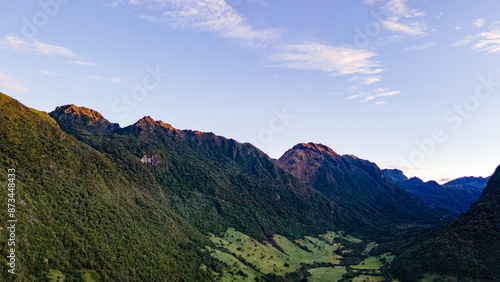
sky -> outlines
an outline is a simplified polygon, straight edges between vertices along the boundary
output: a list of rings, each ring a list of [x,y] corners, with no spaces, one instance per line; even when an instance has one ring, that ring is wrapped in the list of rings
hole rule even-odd
[[[50,112],[60,105],[73,104],[97,110],[107,119],[124,127],[146,116],[169,123],[176,128],[210,132],[243,142],[250,142],[273,158],[278,158],[297,143],[308,142],[322,143],[340,154],[350,154],[375,162],[380,168],[401,169],[408,175],[441,182],[464,176],[489,176],[500,163],[500,16],[500,2],[495,0],[464,1],[390,0],[329,1],[324,0],[41,0],[37,1],[2,1],[0,5],[0,91],[35,109]]]

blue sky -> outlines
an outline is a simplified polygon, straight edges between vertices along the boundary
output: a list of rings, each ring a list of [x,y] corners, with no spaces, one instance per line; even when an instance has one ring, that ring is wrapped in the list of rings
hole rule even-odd
[[[341,154],[353,154],[377,163],[381,168],[400,168],[409,176],[418,176],[426,180],[442,180],[465,176],[488,176],[500,162],[500,122],[498,110],[500,102],[500,2],[492,0],[471,1],[383,0],[348,1],[280,0],[87,0],[42,0],[38,1],[3,1],[0,13],[0,90],[30,107],[49,112],[59,105],[72,104],[96,109],[109,120],[126,126],[147,115],[182,129],[193,129],[210,132],[243,142],[251,142],[275,159],[299,142],[316,142],[324,144]]]

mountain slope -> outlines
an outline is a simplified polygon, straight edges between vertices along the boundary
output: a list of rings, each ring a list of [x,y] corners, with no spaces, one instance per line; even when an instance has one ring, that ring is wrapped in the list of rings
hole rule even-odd
[[[426,232],[420,236],[401,247],[401,253],[392,264],[391,270],[404,281],[415,281],[419,275],[427,274],[450,275],[462,279],[471,279],[475,281],[500,281],[500,167],[498,167],[477,202],[472,205],[468,211],[451,224]]]
[[[462,213],[468,210],[470,206],[479,198],[482,190],[486,185],[489,178],[475,177],[465,177],[457,179],[440,186],[436,181],[431,181],[423,182],[420,178],[414,177],[407,179],[404,175],[402,171],[396,169],[388,170],[381,170],[386,176],[392,179],[404,190],[423,199],[427,203],[437,209],[445,211],[451,219],[456,219]]]
[[[295,146],[276,161],[278,165],[295,176],[311,184],[316,190],[321,192],[340,207],[339,212],[340,216],[349,219],[352,227],[395,225],[410,223],[435,224],[439,222],[440,215],[428,206],[422,204],[422,200],[405,192],[392,182],[387,180],[375,164],[349,155],[341,156],[324,145],[311,143],[306,144],[302,143]]]
[[[80,280],[83,274],[106,280],[155,280],[160,278],[172,280],[210,280],[209,274],[200,269],[201,263],[211,260],[196,250],[209,243],[203,236],[169,208],[168,200],[160,195],[158,185],[138,179],[127,177],[130,171],[121,169],[104,155],[63,132],[48,114],[31,109],[0,93],[0,169],[3,178],[7,176],[7,170],[13,168],[16,173],[16,236],[16,277],[19,281],[44,280],[54,273],[71,281]],[[2,212],[0,216],[3,231],[0,240],[4,253],[8,252],[6,229],[7,214]],[[7,281],[11,278],[7,272],[6,255],[0,258],[0,280]],[[7,203],[7,191],[0,193],[0,202]]]
[[[335,205],[320,194],[276,166],[268,156],[250,144],[245,144],[213,134],[187,130],[183,131],[174,128],[168,124],[145,117],[134,124],[124,128],[114,127],[112,124],[86,109],[70,105],[59,107],[50,114],[58,123],[64,131],[101,152],[123,169],[131,168],[135,171],[129,178],[146,177],[153,183],[161,188],[160,192],[169,200],[171,208],[204,234],[210,233],[223,234],[228,228],[232,227],[253,237],[265,240],[267,234],[279,233],[293,238],[308,234],[314,234],[342,226],[343,222],[334,216]]]

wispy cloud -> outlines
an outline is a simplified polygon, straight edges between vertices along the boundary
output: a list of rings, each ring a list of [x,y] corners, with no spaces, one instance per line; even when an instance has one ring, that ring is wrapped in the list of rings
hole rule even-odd
[[[352,95],[346,98],[347,99],[357,99],[361,102],[369,102],[381,97],[388,97],[397,95],[401,93],[400,91],[391,91],[390,92],[388,88],[378,88],[370,91],[362,92]],[[379,105],[388,103],[385,101],[380,101],[375,103],[375,105]]]
[[[0,42],[0,47],[4,49],[16,52],[37,55],[57,56],[70,57],[77,57],[76,53],[64,47],[57,46],[44,43],[37,40],[24,40],[14,36],[5,36]]]
[[[371,101],[375,99],[375,96],[369,96],[365,97],[362,101],[361,99],[361,102],[366,102]]]
[[[130,5],[139,8],[147,8],[152,14],[145,14],[143,9],[139,17],[151,21],[161,23],[167,23],[172,29],[194,29],[212,32],[223,38],[232,39],[259,46],[274,40],[282,34],[282,30],[278,29],[256,29],[249,24],[246,18],[236,11],[233,7],[223,0],[147,0],[141,1],[131,0],[127,2],[123,1],[115,1],[113,5]]]
[[[347,99],[354,99],[366,96],[369,94],[366,92],[360,92],[362,93],[352,95],[346,98]]]
[[[81,61],[72,61],[69,63],[76,65],[86,66],[95,67],[101,67],[101,65],[96,63]]]
[[[16,79],[12,77],[6,75],[0,72],[0,90],[5,90],[19,92],[28,92],[29,90],[25,87]]]
[[[425,14],[424,12],[420,12],[414,9],[409,8],[406,4],[407,0],[389,0],[384,7],[387,10],[393,13],[393,15],[402,18],[414,18],[424,16]]]
[[[388,0],[382,8],[382,9],[388,13],[387,17],[381,23],[382,27],[388,30],[396,32],[401,32],[406,34],[415,36],[424,35],[427,29],[427,24],[421,20],[419,21],[414,19],[425,16],[425,13],[412,9],[407,6],[406,0]],[[373,0],[365,0],[364,3],[368,5],[374,5],[379,2],[383,2],[385,1]]]
[[[274,66],[295,69],[327,72],[332,75],[359,74],[374,74],[382,72],[381,66],[377,61],[370,60],[377,55],[371,51],[363,49],[354,49],[343,47],[337,47],[316,43],[306,43],[302,44],[289,44],[280,46],[277,52],[269,56],[269,60],[277,64]]]
[[[51,70],[43,69],[45,70],[40,70],[39,72],[45,75],[63,76],[65,74],[57,72]]]
[[[384,27],[389,30],[393,31],[402,32],[411,35],[422,35],[424,34],[426,29],[427,29],[426,25],[421,22],[416,22],[405,24],[400,23],[397,18],[393,17],[392,16],[391,20],[387,21],[384,22]]]
[[[474,28],[475,27],[478,28],[483,27],[486,23],[487,22],[483,19],[478,19],[474,20],[472,24]]]
[[[106,82],[117,83],[121,82],[121,78],[117,77],[110,78],[106,78],[101,76],[96,75],[92,75],[87,77],[84,79],[88,82],[95,81],[102,81]]]
[[[493,26],[490,31],[480,33],[473,35],[468,35],[463,39],[452,44],[453,47],[465,46],[470,45],[472,50],[480,52],[493,53],[500,52],[500,28]]]
[[[380,92],[374,96],[377,97],[388,97],[397,95],[401,93],[400,91],[388,91],[387,87],[386,89],[379,88],[376,92]]]
[[[372,84],[381,80],[381,76],[357,76],[349,78],[349,81],[354,81],[362,85],[367,85]]]

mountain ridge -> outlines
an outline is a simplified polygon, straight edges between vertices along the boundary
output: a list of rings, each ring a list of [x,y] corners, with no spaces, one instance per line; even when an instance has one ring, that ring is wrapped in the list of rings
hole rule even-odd
[[[478,200],[482,190],[486,185],[489,177],[484,178],[480,177],[464,177],[453,180],[441,185],[434,181],[429,181],[425,182],[417,177],[407,178],[401,170],[393,169],[392,170],[384,169],[382,171],[385,176],[391,179],[404,190],[425,200],[430,205],[438,209],[445,211],[450,218],[454,219],[467,210],[474,202]]]

